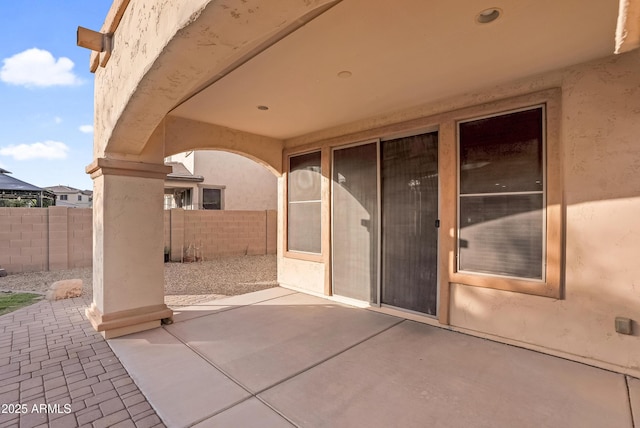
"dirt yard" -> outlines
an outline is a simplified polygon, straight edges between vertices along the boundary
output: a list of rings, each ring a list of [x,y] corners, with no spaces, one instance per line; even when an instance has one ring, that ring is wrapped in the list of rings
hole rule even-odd
[[[266,255],[264,256],[244,256],[192,263],[165,263],[165,300],[168,305],[177,306],[193,304],[226,296],[243,294],[276,286],[276,255]],[[68,270],[13,274],[0,278],[0,291],[20,291],[44,294],[52,283],[59,280],[79,278],[83,280],[83,297],[90,299],[92,295],[92,268],[79,268]]]

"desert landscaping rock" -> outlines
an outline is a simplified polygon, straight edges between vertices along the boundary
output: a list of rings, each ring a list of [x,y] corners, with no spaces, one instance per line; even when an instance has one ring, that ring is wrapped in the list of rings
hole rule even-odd
[[[83,281],[80,279],[72,279],[70,280],[63,280],[57,281],[52,284],[47,291],[45,295],[46,300],[52,301],[70,298],[81,297],[83,288]]]
[[[165,263],[165,302],[170,306],[187,306],[231,295],[243,294],[276,286],[276,255],[260,255],[258,256],[244,256],[224,258],[192,263]],[[19,291],[45,294],[53,283],[60,280],[79,279],[83,282],[82,298],[92,298],[92,267],[65,270],[12,274],[0,279],[0,291]]]

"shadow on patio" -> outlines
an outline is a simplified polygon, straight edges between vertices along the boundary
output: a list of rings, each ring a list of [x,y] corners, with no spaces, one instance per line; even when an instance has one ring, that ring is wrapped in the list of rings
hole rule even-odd
[[[167,426],[346,427],[424,427],[481,427],[633,427],[632,407],[638,424],[640,416],[640,380],[578,363],[362,309],[358,309],[281,288],[274,288],[182,309],[175,317],[175,323],[166,327],[111,340],[109,344]]]

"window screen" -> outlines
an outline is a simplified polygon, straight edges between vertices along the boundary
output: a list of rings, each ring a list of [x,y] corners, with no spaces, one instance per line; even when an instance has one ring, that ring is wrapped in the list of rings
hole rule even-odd
[[[288,179],[288,212],[287,247],[289,251],[296,251],[314,253],[321,253],[321,152],[315,152],[291,157]]]
[[[544,169],[543,106],[531,109],[459,123],[459,216],[458,267],[460,271],[474,272],[532,279],[544,279]]]
[[[221,193],[222,193],[221,189],[203,189],[203,209],[212,210],[221,210]]]
[[[377,142],[358,146],[338,149],[333,152],[333,189],[332,193],[333,201],[333,247],[332,258],[333,292],[338,295],[370,302],[377,303],[379,254],[378,247],[379,234],[378,219],[378,153]]]

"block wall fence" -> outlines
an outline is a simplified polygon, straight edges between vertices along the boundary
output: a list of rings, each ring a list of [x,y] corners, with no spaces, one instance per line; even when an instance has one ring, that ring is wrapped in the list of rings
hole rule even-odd
[[[50,207],[48,208],[0,208],[0,266],[10,273],[29,272],[66,269],[91,266],[92,262],[92,211],[88,209],[61,207]]]
[[[92,266],[92,210],[85,208],[56,207],[43,208],[0,208],[0,267],[11,273],[61,270]],[[277,211],[187,211],[175,209],[164,212],[164,237],[165,247],[170,249],[172,261],[181,261],[187,250],[205,260],[225,256],[276,254],[277,220]]]
[[[164,225],[165,235],[165,248],[170,250],[170,260],[175,262],[190,258],[198,257],[207,260],[225,256],[276,254],[277,234],[277,211],[273,210],[260,211],[192,210],[173,209],[165,211]]]

